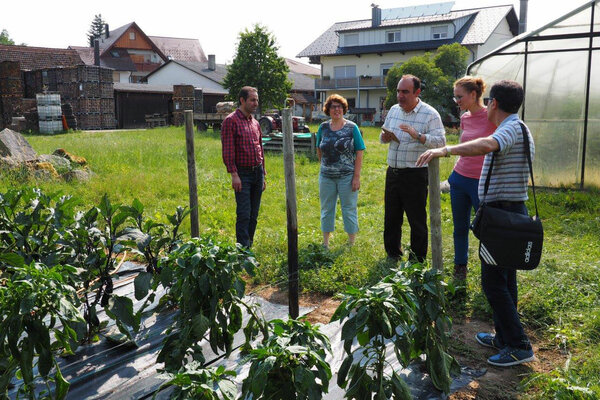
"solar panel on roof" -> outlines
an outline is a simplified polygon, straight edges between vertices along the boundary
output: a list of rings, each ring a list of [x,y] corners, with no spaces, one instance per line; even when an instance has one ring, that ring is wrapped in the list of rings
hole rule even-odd
[[[451,11],[454,5],[454,1],[450,2],[436,3],[423,5],[386,9],[382,9],[382,20],[392,20],[417,17],[448,14]]]

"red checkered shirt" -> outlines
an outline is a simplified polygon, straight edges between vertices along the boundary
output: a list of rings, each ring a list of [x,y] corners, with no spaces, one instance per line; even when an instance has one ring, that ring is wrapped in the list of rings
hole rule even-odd
[[[223,161],[229,173],[237,172],[237,167],[250,167],[262,164],[264,173],[266,176],[266,171],[264,167],[264,155],[262,145],[262,138],[260,126],[257,120],[251,116],[247,117],[238,109],[236,111],[227,116],[223,122],[221,130],[222,150]]]

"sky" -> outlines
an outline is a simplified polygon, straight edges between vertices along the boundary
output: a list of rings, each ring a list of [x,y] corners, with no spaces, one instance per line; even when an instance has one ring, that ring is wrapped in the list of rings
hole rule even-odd
[[[371,18],[371,0],[340,0],[336,1],[306,0],[291,1],[263,0],[248,1],[230,0],[185,0],[157,2],[153,1],[101,0],[96,2],[65,0],[0,0],[0,31],[6,29],[16,44],[25,43],[30,46],[65,48],[70,45],[87,46],[86,34],[95,15],[99,14],[114,29],[133,21],[148,35],[199,39],[206,55],[215,53],[217,63],[229,63],[234,59],[239,33],[258,23],[267,27],[276,38],[280,55],[289,58],[293,58],[332,25],[337,22]],[[540,27],[585,3],[585,0],[528,0],[528,31]],[[463,9],[486,6],[513,4],[518,15],[520,1],[504,0],[455,0],[456,7]],[[374,0],[382,8],[392,8],[438,2],[433,0]],[[308,63],[308,58],[300,58],[300,62]]]

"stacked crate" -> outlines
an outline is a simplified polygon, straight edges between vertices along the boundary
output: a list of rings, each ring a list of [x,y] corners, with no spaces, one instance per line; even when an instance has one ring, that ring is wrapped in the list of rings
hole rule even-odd
[[[43,134],[51,134],[63,131],[61,100],[59,94],[38,94],[36,95],[39,126],[39,132]]]
[[[194,110],[195,100],[195,91],[193,85],[173,85],[173,119],[172,124],[178,126],[184,125],[184,110]]]
[[[72,124],[67,121],[69,127],[88,130],[111,129],[116,127],[114,94],[112,70],[96,66],[83,65],[74,67],[62,68],[56,68],[27,72],[25,76],[25,90],[28,96],[39,93],[56,92],[60,94],[64,103],[70,105],[72,110],[70,114]]]
[[[12,122],[12,117],[20,115],[22,111],[23,89],[20,67],[19,62],[5,61],[0,62],[0,129],[10,126]]]

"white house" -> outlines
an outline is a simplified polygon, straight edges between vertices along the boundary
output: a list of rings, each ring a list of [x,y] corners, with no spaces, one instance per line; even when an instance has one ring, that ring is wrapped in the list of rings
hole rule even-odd
[[[321,64],[321,77],[315,79],[315,91],[321,102],[332,93],[337,93],[347,98],[351,109],[361,109],[376,121],[380,121],[386,95],[385,76],[394,64],[403,62],[414,56],[433,51],[443,44],[459,43],[469,49],[471,62],[518,35],[519,22],[514,8],[510,5],[455,10],[454,1],[420,6],[386,9],[373,5],[371,19],[335,23],[325,32],[297,55],[297,57],[308,57],[311,64]]]

